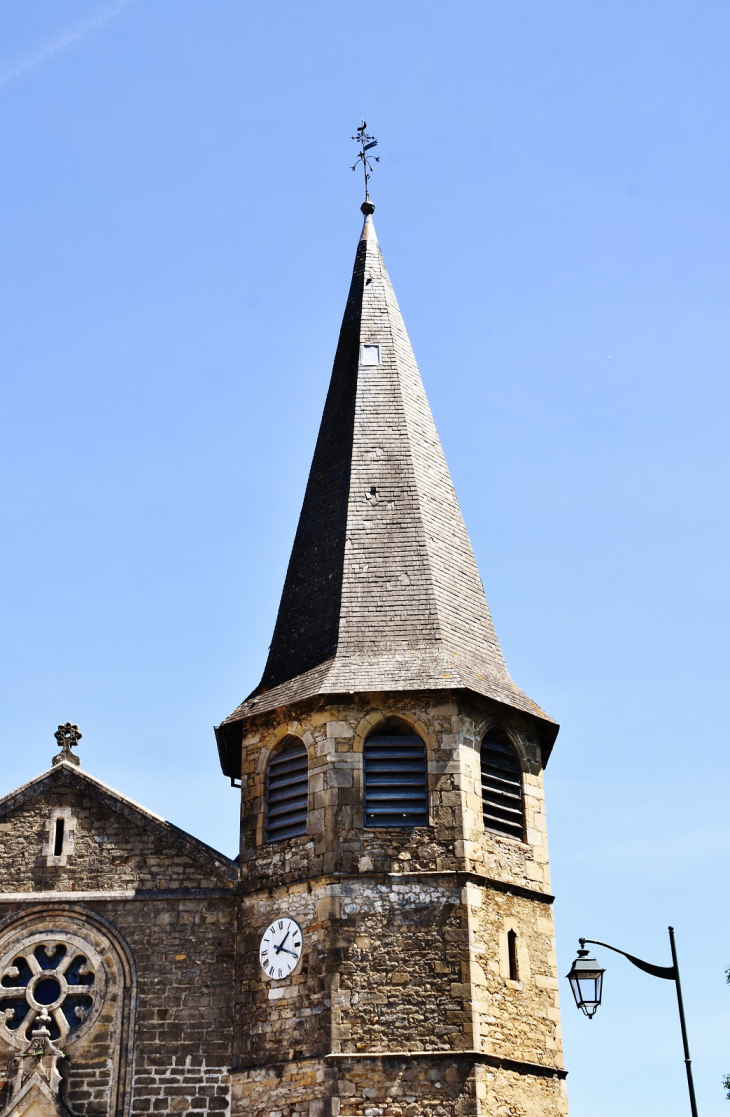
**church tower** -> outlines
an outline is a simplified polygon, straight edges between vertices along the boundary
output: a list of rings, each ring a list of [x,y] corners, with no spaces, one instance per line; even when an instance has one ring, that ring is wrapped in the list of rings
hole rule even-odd
[[[558,727],[511,679],[497,639],[472,550],[409,340],[381,254],[368,201],[331,379],[266,667],[260,685],[216,730],[223,772],[241,786],[240,908],[232,1088],[234,1117],[344,1117],[493,1115],[503,1117],[557,1117],[566,1113],[542,777]]]

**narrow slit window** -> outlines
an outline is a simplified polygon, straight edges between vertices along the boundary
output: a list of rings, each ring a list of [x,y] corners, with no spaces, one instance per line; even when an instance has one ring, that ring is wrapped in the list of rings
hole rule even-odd
[[[509,971],[509,978],[513,981],[519,981],[519,976],[517,950],[517,934],[514,930],[510,929],[507,934],[508,957]]]
[[[53,856],[60,856],[63,852],[65,821],[63,817],[59,817],[55,819],[54,836]]]
[[[270,761],[267,772],[266,797],[266,842],[280,841],[305,834],[307,826],[308,788],[308,758],[305,746],[299,740],[286,743],[279,749]]]
[[[380,354],[380,345],[372,344],[364,344],[360,346],[360,364],[363,366],[375,366],[380,365],[381,361]]]
[[[428,795],[426,750],[423,742],[417,735],[384,734],[370,737],[364,745],[365,827],[372,828],[428,826]]]
[[[513,748],[500,738],[489,736],[483,740],[481,748],[481,772],[483,815],[484,827],[524,840],[524,820],[521,764]]]

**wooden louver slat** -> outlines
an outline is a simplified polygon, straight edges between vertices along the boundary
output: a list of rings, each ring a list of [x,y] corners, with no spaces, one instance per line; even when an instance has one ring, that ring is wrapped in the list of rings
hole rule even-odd
[[[308,759],[306,749],[301,743],[292,743],[284,746],[270,761],[267,772],[266,797],[266,842],[278,841],[305,834],[307,821],[308,781]]]
[[[524,825],[521,765],[513,749],[502,741],[484,739],[481,749],[481,779],[484,826],[520,839],[524,839]]]
[[[427,826],[428,822],[428,800],[426,750],[422,740],[416,736],[384,735],[368,738],[364,748],[365,825],[370,828]]]

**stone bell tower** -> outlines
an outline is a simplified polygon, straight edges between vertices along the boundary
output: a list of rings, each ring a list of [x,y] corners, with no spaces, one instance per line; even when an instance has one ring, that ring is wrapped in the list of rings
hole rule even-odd
[[[566,1114],[542,777],[558,727],[511,679],[499,646],[478,571],[412,350],[376,237],[368,200],[325,407],[267,663],[260,685],[216,730],[223,772],[241,784],[240,914],[237,971],[233,1114],[295,1117],[493,1114],[508,1117],[555,1117]]]

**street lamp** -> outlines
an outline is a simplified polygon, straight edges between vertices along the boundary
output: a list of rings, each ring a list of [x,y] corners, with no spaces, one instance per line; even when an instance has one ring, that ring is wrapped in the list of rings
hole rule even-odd
[[[652,975],[675,982],[684,1051],[684,1059],[687,1077],[692,1117],[698,1117],[684,1011],[674,933],[674,928],[668,927],[673,964],[669,967],[655,966],[608,944],[595,940],[579,938],[580,948],[567,976],[573,992],[577,1007],[581,1009],[588,1018],[592,1018],[601,1002],[604,969],[600,967],[585,948],[586,943],[602,946],[624,956],[636,967]]]
[[[582,948],[578,951],[578,955],[571,968],[568,977],[577,1005],[589,1019],[593,1017],[601,1001],[603,977],[605,970],[600,967],[594,958],[589,956],[589,950]],[[580,938],[581,948],[586,941]]]

